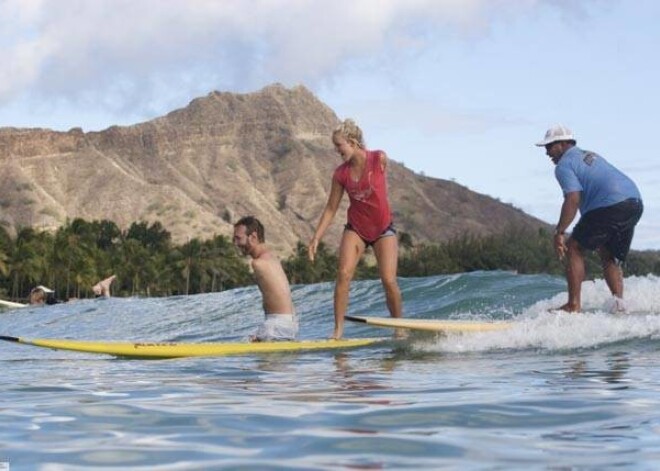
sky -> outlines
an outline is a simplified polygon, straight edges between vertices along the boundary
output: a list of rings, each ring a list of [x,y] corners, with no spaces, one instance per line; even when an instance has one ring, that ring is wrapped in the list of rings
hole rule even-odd
[[[303,84],[342,118],[354,118],[363,129],[368,147],[385,150],[391,158],[424,175],[453,181],[516,207],[551,224],[557,223],[563,195],[554,177],[554,167],[542,148],[534,147],[551,125],[561,123],[573,130],[580,147],[597,152],[636,181],[644,199],[645,213],[637,228],[632,248],[660,250],[660,161],[654,145],[660,108],[660,2],[653,0],[75,0],[0,0],[0,127],[101,130],[113,125],[131,125],[161,116],[215,90],[238,93],[250,93],[277,82],[289,87]]]

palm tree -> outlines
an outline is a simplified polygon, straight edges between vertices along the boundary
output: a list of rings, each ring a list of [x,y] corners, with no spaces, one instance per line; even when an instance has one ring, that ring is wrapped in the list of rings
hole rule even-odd
[[[149,279],[149,258],[150,260],[149,251],[137,240],[132,238],[124,240],[118,252],[118,257],[121,262],[118,270],[120,278],[129,280],[131,287],[131,295],[135,295],[139,293],[144,280]]]
[[[9,264],[8,266],[9,254],[13,248],[13,242],[11,238],[5,229],[5,228],[0,226],[0,274],[6,277],[9,273]]]
[[[42,243],[40,245],[36,232],[31,228],[24,228],[19,230],[15,242],[14,249],[9,257],[10,271],[9,275],[12,279],[12,297],[17,298],[23,294],[27,295],[27,290],[24,290],[24,284],[29,282],[30,286],[35,284],[44,274],[45,260],[45,256]]]
[[[9,270],[7,262],[9,258],[3,247],[1,250],[0,248],[0,274],[4,276],[6,276],[9,274]]]

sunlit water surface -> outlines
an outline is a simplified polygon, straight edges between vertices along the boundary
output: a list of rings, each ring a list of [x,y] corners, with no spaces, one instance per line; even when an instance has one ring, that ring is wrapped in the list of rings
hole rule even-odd
[[[9,462],[10,469],[66,470],[353,469],[594,469],[658,470],[660,461],[660,279],[652,276],[626,279],[628,315],[608,314],[608,291],[603,281],[584,283],[584,314],[570,315],[547,311],[565,302],[564,280],[555,277],[497,272],[477,273],[401,280],[406,317],[443,319],[512,320],[516,324],[507,331],[446,336],[414,335],[404,341],[353,350],[167,360],[133,360],[45,349],[10,343],[0,343],[0,462]],[[218,293],[167,298],[90,300],[39,308],[26,308],[0,313],[0,335],[80,339],[197,342],[245,339],[261,321],[259,293],[253,287]],[[294,301],[301,316],[301,338],[326,338],[332,331],[332,283],[294,287]],[[354,282],[350,313],[387,316],[379,281]],[[391,332],[359,324],[346,324],[346,337],[377,337]]]

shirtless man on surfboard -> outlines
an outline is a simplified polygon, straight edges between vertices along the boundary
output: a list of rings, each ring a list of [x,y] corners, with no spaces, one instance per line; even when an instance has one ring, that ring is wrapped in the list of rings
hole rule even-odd
[[[265,243],[265,232],[264,227],[258,219],[252,216],[245,216],[234,225],[233,243],[243,254],[251,257],[251,266],[258,286],[262,294],[265,317],[264,322],[250,339],[254,341],[296,340],[298,332],[298,323],[291,296],[290,286],[287,277],[277,256],[271,252]]]

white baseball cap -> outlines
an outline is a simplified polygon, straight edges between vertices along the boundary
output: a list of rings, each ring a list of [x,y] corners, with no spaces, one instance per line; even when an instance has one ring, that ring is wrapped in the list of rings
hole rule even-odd
[[[542,147],[547,145],[558,141],[562,141],[575,140],[573,132],[569,129],[561,124],[558,124],[548,129],[543,140],[535,144],[537,146]]]
[[[54,293],[54,290],[53,290],[42,285],[37,285],[39,286],[35,287],[35,290],[41,290],[45,292],[46,293]]]

